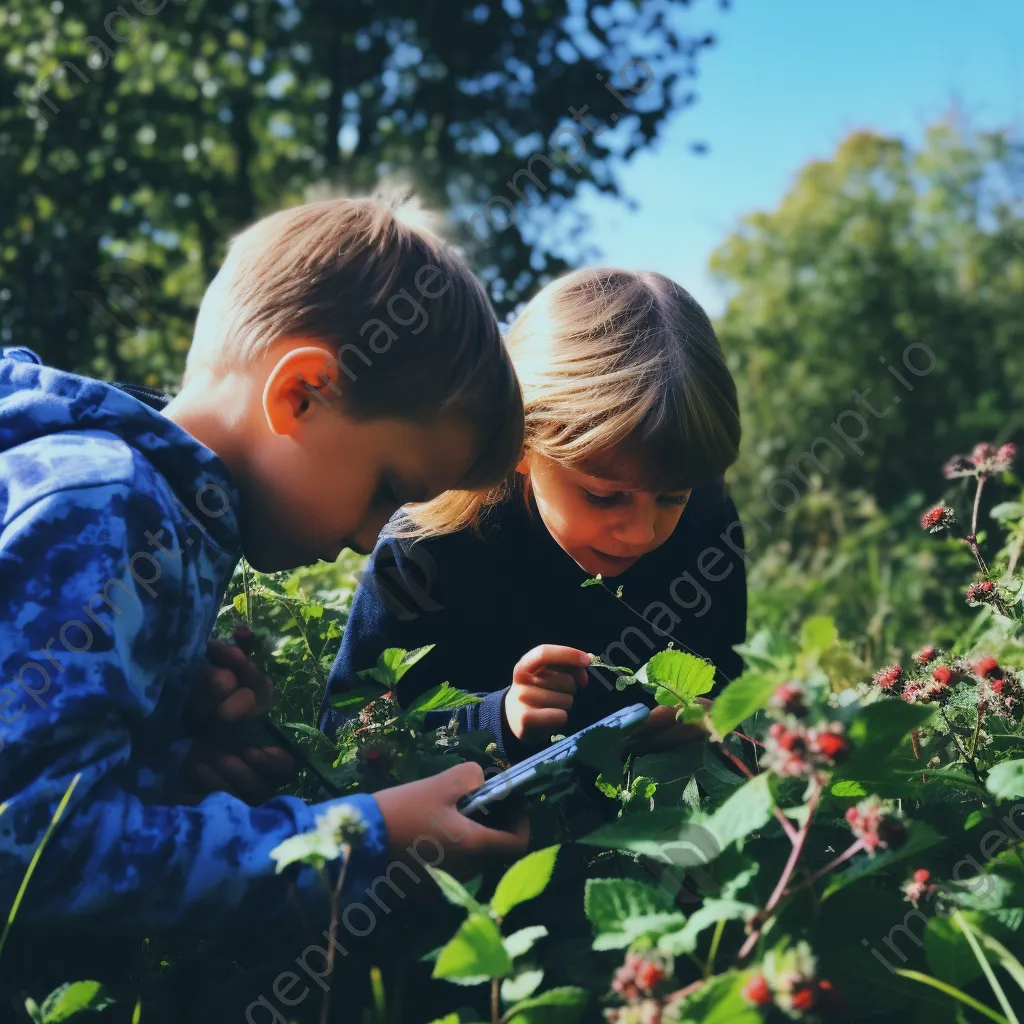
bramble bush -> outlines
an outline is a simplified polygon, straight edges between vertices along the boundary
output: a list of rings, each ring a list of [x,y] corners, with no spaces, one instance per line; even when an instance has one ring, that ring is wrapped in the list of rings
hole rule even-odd
[[[972,558],[971,579],[941,581],[967,612],[958,636],[902,636],[898,649],[914,652],[882,665],[873,646],[842,639],[831,616],[811,614],[795,630],[763,625],[740,649],[747,667],[707,708],[695,699],[710,690],[714,668],[683,650],[661,651],[634,675],[619,669],[618,688],[644,688],[687,721],[703,720],[709,736],[669,752],[634,757],[612,729],[587,733],[572,760],[546,767],[531,790],[534,850],[502,874],[462,883],[434,866],[432,894],[417,891],[366,939],[364,959],[328,964],[326,990],[282,1014],[280,1020],[429,1024],[536,1024],[607,1020],[616,1024],[752,1024],[759,1021],[1019,1022],[1024,1004],[1024,852],[1024,642],[1024,495],[991,508],[992,529],[979,529],[983,493],[994,479],[1015,487],[1013,446],[980,445],[945,465],[950,494],[920,515],[921,536]],[[431,650],[389,650],[363,672],[365,687],[337,698],[352,717],[333,741],[316,732],[315,715],[354,587],[354,563],[281,580],[241,571],[221,625],[227,634],[246,623],[262,638],[255,654],[277,678],[279,697],[272,715],[305,753],[298,793],[373,791],[428,775],[467,757],[495,770],[501,766],[485,737],[425,727],[424,714],[476,699],[442,681],[405,709],[391,695],[402,674]],[[273,852],[280,869],[299,859],[319,869],[336,932],[342,879],[336,857],[360,842],[360,822],[336,813]],[[71,995],[109,1001],[112,993],[97,985],[60,991],[27,1009],[36,1022],[68,1019],[52,1006]],[[146,998],[112,1006],[161,1021],[161,986],[148,985]],[[207,951],[207,971],[218,954],[230,962],[231,951]],[[236,982],[246,966],[233,962]]]

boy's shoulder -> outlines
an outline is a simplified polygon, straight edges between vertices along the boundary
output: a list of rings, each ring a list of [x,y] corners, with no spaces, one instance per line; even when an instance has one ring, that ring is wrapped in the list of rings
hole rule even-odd
[[[60,492],[79,491],[86,489],[131,489],[136,492],[155,490],[155,470],[125,439],[104,430],[71,430],[37,437],[0,453],[0,522],[10,522],[33,505]]]

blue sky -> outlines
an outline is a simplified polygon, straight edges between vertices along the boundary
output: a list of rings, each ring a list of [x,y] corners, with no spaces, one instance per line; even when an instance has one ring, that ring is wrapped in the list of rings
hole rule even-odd
[[[1007,126],[1024,135],[1024,0],[850,0],[734,0],[732,11],[722,12],[712,0],[701,0],[683,16],[691,33],[712,29],[719,43],[702,54],[698,82],[699,102],[670,121],[660,143],[635,158],[621,173],[626,192],[641,201],[637,214],[602,196],[587,195],[580,203],[593,217],[591,239],[604,255],[598,262],[663,272],[691,291],[712,316],[721,312],[725,298],[705,273],[709,255],[748,210],[772,208],[788,189],[800,167],[811,159],[827,158],[849,131],[866,128],[915,140],[956,102],[977,127]],[[698,158],[687,149],[694,140],[707,141],[711,152]]]

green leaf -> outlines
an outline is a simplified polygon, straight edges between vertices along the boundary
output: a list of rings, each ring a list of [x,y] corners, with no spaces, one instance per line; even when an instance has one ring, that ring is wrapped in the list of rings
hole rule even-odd
[[[451,1013],[442,1018],[437,1018],[429,1023],[431,1024],[460,1024],[460,1017],[458,1013]]]
[[[25,1009],[34,1024],[43,1024],[43,1019],[39,1005],[32,998],[26,998],[25,1003]]]
[[[757,907],[747,903],[731,900],[708,900],[689,917],[681,930],[663,934],[658,940],[658,947],[662,952],[675,956],[691,953],[696,950],[700,934],[707,928],[718,922],[738,919],[747,920],[757,911]]]
[[[578,841],[585,844],[625,850],[649,856],[680,867],[691,867],[708,863],[716,858],[726,847],[765,825],[772,815],[774,803],[767,775],[759,775],[745,782],[711,815],[704,815],[689,808],[656,809],[645,814],[628,815],[600,828]]]
[[[838,636],[834,620],[826,616],[818,616],[807,619],[803,624],[800,633],[800,646],[803,653],[815,655],[820,655],[830,648],[837,642]]]
[[[714,685],[715,669],[713,664],[686,652],[670,649],[658,653],[646,663],[646,677],[643,684],[654,691],[656,703],[671,706],[688,703],[695,697],[709,692]]]
[[[505,948],[496,923],[484,913],[473,913],[468,916],[451,940],[442,948],[434,967],[431,977],[449,979],[484,979],[502,977],[512,970],[512,961]]]
[[[589,999],[589,994],[585,989],[574,987],[561,987],[548,990],[539,995],[522,1000],[507,1011],[503,1019],[508,1024],[573,1024],[580,1019]]]
[[[1006,799],[1015,799],[1024,796],[1024,759],[1017,759],[1000,763],[990,768],[986,782],[986,788],[990,794],[1001,800]]]
[[[937,915],[929,919],[923,931],[924,951],[930,973],[954,986],[964,987],[981,975],[981,969],[977,960],[972,954],[970,945],[958,926],[950,920]],[[910,914],[901,927],[910,928],[914,921],[919,919],[916,914]]]
[[[642,936],[661,932],[684,922],[684,916],[675,910],[672,899],[666,891],[636,880],[627,878],[594,878],[586,881],[584,909],[595,930],[596,935],[593,948],[600,950],[623,948]]]
[[[581,583],[581,588],[585,588],[593,586],[600,586],[602,583],[602,578],[600,574],[596,576],[588,579]]]
[[[108,995],[100,983],[95,981],[80,981],[61,985],[47,996],[41,1008],[41,1018],[44,1024],[58,1024],[85,1010],[100,1011],[114,1004],[115,1000]]]
[[[410,651],[400,648],[388,648],[379,656],[377,664],[371,668],[358,671],[358,676],[372,679],[389,689],[394,687],[404,674],[431,651],[435,645],[431,644]]]
[[[528,952],[539,939],[548,935],[548,929],[542,925],[534,925],[519,930],[504,938],[505,948],[509,955],[513,959]]]
[[[381,697],[385,691],[381,689],[379,685],[360,687],[344,691],[332,697],[330,704],[333,709],[340,709],[364,704],[372,700]]]
[[[504,917],[512,908],[541,894],[551,879],[560,846],[556,845],[533,852],[522,858],[511,867],[499,881],[491,902],[491,911],[499,917]]]
[[[747,672],[727,685],[714,701],[710,714],[712,723],[718,734],[724,737],[738,726],[744,720],[765,706],[779,684],[773,677],[752,672]]]
[[[472,912],[484,913],[485,909],[461,883],[448,873],[441,869],[426,864],[428,872],[438,886],[446,900],[454,905],[462,907]]]
[[[990,511],[990,516],[998,521],[1018,520],[1024,518],[1024,504],[1016,501],[1007,501],[995,505]]]
[[[503,1002],[507,1004],[513,1004],[525,999],[532,995],[542,982],[544,975],[544,970],[540,968],[527,968],[503,980],[500,991]]]
[[[439,685],[427,690],[412,702],[408,709],[408,713],[421,713],[429,711],[454,709],[460,707],[480,703],[482,698],[452,686],[448,682],[444,682]]]
[[[707,713],[705,707],[697,702],[685,705],[680,708],[676,716],[678,721],[685,724],[703,724]]]
[[[761,1013],[744,999],[742,990],[747,978],[747,974],[731,971],[712,978],[695,992],[678,1003],[674,1019],[679,1024],[761,1024],[762,1018]]]

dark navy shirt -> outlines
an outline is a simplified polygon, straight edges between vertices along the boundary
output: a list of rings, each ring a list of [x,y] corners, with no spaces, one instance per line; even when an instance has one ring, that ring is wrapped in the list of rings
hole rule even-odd
[[[580,587],[588,576],[549,534],[533,504],[529,508],[519,492],[488,511],[479,536],[470,530],[413,542],[385,536],[378,542],[359,584],[339,654],[330,675],[321,726],[332,733],[342,721],[342,713],[330,709],[331,696],[367,683],[357,675],[389,647],[413,648],[432,643],[436,648],[403,677],[395,694],[402,706],[441,681],[484,696],[482,703],[458,710],[462,730],[490,730],[505,755],[515,761],[531,752],[509,732],[502,707],[516,662],[535,645],[546,643],[565,645],[600,655],[605,662],[634,670],[669,644],[711,660],[717,667],[716,690],[742,671],[743,663],[732,647],[745,639],[746,587],[742,529],[722,479],[696,486],[672,536],[660,547],[603,586]],[[616,691],[611,672],[591,668],[589,685],[577,694],[565,732],[575,731],[636,700],[654,701],[640,686]],[[450,720],[450,713],[440,712],[430,724]]]

